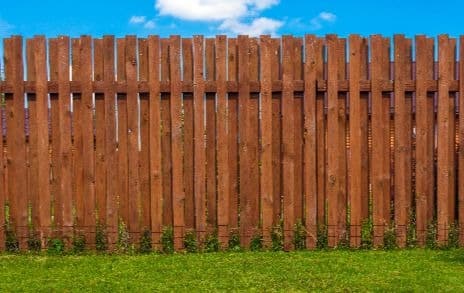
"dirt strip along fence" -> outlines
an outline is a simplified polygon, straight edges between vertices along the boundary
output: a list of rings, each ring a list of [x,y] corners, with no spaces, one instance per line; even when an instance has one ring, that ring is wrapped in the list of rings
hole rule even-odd
[[[28,239],[35,236],[44,243],[48,239],[61,237],[68,246],[76,235],[84,237],[89,248],[95,247],[96,230],[104,229],[110,249],[115,249],[120,229],[126,229],[135,246],[147,232],[155,248],[159,248],[163,229],[172,227],[175,250],[183,250],[185,234],[194,231],[200,242],[214,234],[225,249],[231,237],[238,237],[245,248],[259,235],[265,247],[271,244],[271,234],[281,233],[285,250],[293,250],[296,226],[304,227],[305,247],[313,248],[325,236],[330,248],[347,242],[352,248],[361,246],[363,224],[370,224],[374,247],[381,247],[387,234],[393,229],[398,247],[405,247],[411,234],[424,247],[431,226],[436,228],[434,236],[439,245],[446,245],[452,231],[458,230],[460,246],[464,245],[464,151],[460,146],[464,144],[464,99],[459,95],[464,88],[464,40],[441,35],[434,39],[422,35],[411,39],[398,34],[391,38],[374,35],[368,38],[352,35],[345,39],[332,34],[322,38],[309,35],[302,37],[284,36],[280,38],[239,36],[235,38],[195,36],[191,38],[150,36],[146,38],[105,36],[97,40],[89,36],[49,38],[39,36],[25,40],[18,36],[4,39],[4,78],[0,81],[2,138],[0,142],[0,250],[4,250],[6,238],[15,236],[22,251],[28,248]]]

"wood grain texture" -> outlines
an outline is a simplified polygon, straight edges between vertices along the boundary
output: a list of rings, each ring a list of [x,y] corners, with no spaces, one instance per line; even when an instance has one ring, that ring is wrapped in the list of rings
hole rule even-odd
[[[284,249],[288,250],[292,249],[293,229],[294,223],[294,212],[295,182],[294,144],[294,103],[293,92],[291,86],[294,74],[292,65],[293,49],[293,38],[290,36],[284,36],[282,42],[282,79],[283,83],[282,102],[282,156],[283,198],[283,219],[284,241]]]
[[[434,186],[434,181],[429,179],[434,177],[433,155],[434,133],[433,127],[429,126],[434,124],[434,111],[429,105],[431,102],[433,108],[433,97],[427,92],[426,85],[426,80],[433,79],[433,65],[434,61],[433,54],[433,39],[422,36],[417,36],[415,40],[416,46],[416,142],[416,221],[418,246],[425,246],[427,226],[432,219],[428,216],[429,205],[433,206]]]

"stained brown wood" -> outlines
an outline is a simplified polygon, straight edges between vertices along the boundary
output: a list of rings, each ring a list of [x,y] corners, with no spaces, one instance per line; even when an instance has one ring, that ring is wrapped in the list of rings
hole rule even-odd
[[[273,92],[272,97],[272,152],[273,188],[272,186],[273,194],[273,227],[279,225],[282,218],[282,146],[281,142],[282,130],[281,107],[281,93]],[[271,55],[271,78],[272,82],[276,81],[281,79],[281,73],[280,58],[281,52],[280,39],[272,38],[271,41],[272,48]]]
[[[262,92],[261,90],[261,150],[260,154],[261,168],[260,176],[261,196],[262,222],[262,230],[264,246],[269,247],[271,243],[271,233],[273,224],[273,167],[272,160],[273,148],[272,109],[272,44],[269,36],[263,36],[260,40],[260,44],[261,52],[260,57],[261,71],[260,75]]]
[[[129,197],[128,186],[129,182],[128,177],[128,141],[127,102],[126,94],[117,93],[117,128],[118,132],[117,137],[117,151],[118,177],[120,178],[118,181],[118,189],[117,193],[118,201],[118,213],[120,220],[120,224],[125,226],[127,228],[129,221]],[[125,64],[126,56],[126,40],[120,37],[117,41],[117,77],[118,81],[126,81],[126,76]]]
[[[206,161],[205,144],[204,136],[205,132],[204,115],[204,109],[205,105],[204,96],[205,90],[204,86],[203,69],[204,39],[200,36],[195,36],[193,40],[193,52],[194,56],[193,60],[194,66],[193,72],[194,84],[194,131],[194,188],[195,210],[195,215],[196,221],[195,226],[199,242],[203,242],[206,231],[206,199],[205,195],[206,191],[206,170],[205,165]]]
[[[39,189],[38,157],[38,132],[37,101],[36,94],[27,93],[28,108],[27,118],[29,132],[28,135],[28,144],[26,149],[27,175],[27,180],[28,200],[31,204],[32,236],[39,237],[42,230],[40,222],[40,212]],[[35,38],[26,40],[27,80],[36,82],[35,52],[37,40]],[[52,51],[56,51],[56,41],[54,46],[51,47]],[[55,52],[51,52],[51,56],[53,56]]]
[[[7,160],[8,166],[8,189],[10,220],[10,224],[15,231],[19,241],[19,245],[20,249],[27,249],[27,225],[28,221],[27,204],[27,197],[25,195],[27,191],[27,184],[17,184],[17,178],[26,178],[27,174],[26,165],[26,150],[24,126],[25,113],[24,108],[24,93],[19,85],[19,81],[23,80],[22,47],[22,39],[19,35],[8,39],[4,39],[5,76],[5,80],[15,84],[13,93],[5,96],[7,117],[8,132],[6,137],[8,146]]]
[[[386,199],[389,197],[390,177],[389,179],[390,157],[388,147],[390,143],[389,122],[389,99],[383,96],[380,85],[382,81],[388,78],[388,70],[382,70],[383,67],[388,66],[388,47],[383,38],[378,35],[371,36],[371,62],[372,96],[372,159],[370,171],[371,171],[373,216],[374,238],[374,246],[378,247],[383,245],[383,240],[385,227],[388,223],[388,215],[384,214],[385,210],[390,208],[388,204],[385,208]],[[387,114],[388,120],[384,121]],[[387,105],[385,101],[388,101]]]
[[[304,112],[304,96],[300,93],[294,93],[294,147],[295,155],[294,159],[295,165],[295,182],[294,213],[295,223],[299,223],[303,224],[303,174],[303,167],[304,163],[303,156],[303,140],[304,132],[303,134]],[[302,38],[294,38],[293,56],[292,59],[293,61],[294,79],[302,80],[303,65],[302,42]]]
[[[339,58],[338,53],[339,39],[334,35],[330,35],[326,38],[328,50],[328,102],[327,127],[328,131],[327,144],[328,159],[327,172],[327,194],[328,216],[328,243],[329,247],[333,247],[337,246],[340,235],[339,227],[340,223],[339,212],[340,201],[344,195],[341,191],[341,186],[342,182],[339,157],[339,153],[343,151],[343,141],[340,141],[339,131],[343,125],[340,123],[338,110],[339,110],[337,82],[339,71]]]
[[[222,248],[227,248],[229,237],[229,196],[230,192],[229,181],[229,170],[228,166],[229,160],[228,142],[227,103],[226,81],[227,79],[227,58],[226,54],[227,38],[226,36],[217,36],[215,40],[216,54],[216,79],[218,84],[217,101],[217,119],[216,123],[217,135],[217,205],[218,215],[217,213],[218,236]]]
[[[292,64],[293,50],[293,38],[290,36],[284,36],[282,42],[282,79],[283,83],[282,102],[282,166],[283,187],[282,189],[283,195],[283,219],[284,241],[284,249],[288,250],[292,249],[292,245],[294,220],[294,209],[295,185],[294,138],[294,103],[293,92],[291,89],[291,81],[294,73]]]
[[[115,92],[111,85],[115,79],[115,66],[114,62],[115,56],[115,40],[113,36],[103,36],[103,79],[105,83],[104,101],[105,115],[104,121],[105,135],[105,152],[106,174],[106,228],[108,240],[108,246],[109,250],[114,250],[117,242],[118,222],[119,218],[118,211],[118,187],[115,183],[122,179],[118,177],[118,162],[116,128],[116,107]]]
[[[175,250],[181,250],[183,247],[184,227],[185,223],[184,210],[184,203],[185,197],[183,179],[182,128],[182,106],[180,64],[180,36],[174,36],[170,38],[169,56],[170,66],[171,94],[171,98],[170,111],[172,123],[171,125],[172,129],[171,131],[172,151],[171,155],[172,165],[172,181],[173,186],[172,190],[173,204],[172,210],[173,208],[174,246]]]
[[[184,125],[183,124],[184,139],[184,177],[185,199],[185,226],[189,231],[193,230],[195,226],[194,179],[194,119],[193,93],[183,93]],[[193,82],[193,44],[191,38],[182,38],[183,77],[183,81],[189,81]]]
[[[228,93],[228,128],[229,134],[228,138],[229,168],[229,221],[230,233],[237,233],[238,225],[238,201],[239,196],[238,167],[239,158],[238,153],[238,96],[234,93]],[[228,39],[228,54],[227,58],[228,80],[237,81],[238,60],[237,43],[237,39]]]
[[[98,127],[98,125],[105,125],[105,107],[104,94],[95,94],[95,192],[97,216],[97,225],[104,229],[106,222],[106,209],[107,205],[106,200],[106,173],[105,150],[105,127]],[[103,43],[103,39],[95,39],[93,48],[94,64],[94,80],[103,81],[104,76]]]
[[[172,179],[171,134],[170,95],[164,92],[161,96],[161,103],[160,107],[161,115],[161,125],[162,131],[161,146],[162,155],[161,153],[162,165],[163,199],[163,220],[162,225],[172,227],[173,223],[173,213],[172,208],[173,204],[172,199]],[[170,79],[169,56],[169,39],[162,39],[160,51],[161,52],[160,65],[161,81],[165,81]]]
[[[361,243],[362,199],[362,175],[363,171],[362,160],[362,147],[363,141],[361,123],[361,99],[359,87],[359,80],[361,76],[361,67],[362,49],[363,43],[361,37],[357,35],[351,35],[349,40],[350,46],[349,72],[351,85],[350,83],[349,115],[350,153],[349,159],[350,171],[350,182],[349,187],[351,215],[350,220],[350,247],[359,247]]]
[[[82,105],[81,94],[73,94],[72,132],[73,142],[72,156],[73,172],[73,200],[75,203],[75,222],[74,233],[80,237],[84,237],[84,215],[83,182],[83,148],[82,146],[83,142],[82,113],[83,109]],[[80,61],[80,55],[81,55],[79,39],[73,37],[72,42],[72,76],[73,80],[80,80],[80,70],[81,66]]]
[[[450,202],[453,198],[454,190],[451,190],[453,177],[452,176],[452,170],[453,166],[451,160],[453,157],[449,146],[453,125],[451,124],[452,120],[450,116],[450,111],[449,82],[452,77],[451,64],[450,56],[453,49],[450,40],[447,35],[440,35],[438,39],[438,78],[439,82],[437,122],[438,133],[437,142],[437,166],[438,170],[437,175],[437,229],[438,227],[437,239],[439,245],[445,245],[448,240],[448,227],[450,223],[449,214]]]
[[[460,228],[459,235],[460,235],[459,244],[464,247],[464,115],[460,111],[459,120],[459,128],[458,132],[459,138],[459,149],[458,158],[459,162],[458,169],[459,170],[458,175],[459,175],[458,182],[458,215],[459,213],[458,223]],[[460,92],[464,92],[464,36],[460,36],[459,61],[459,82]],[[464,99],[461,94],[459,101],[459,109],[464,109]],[[433,48],[433,41],[431,41],[432,46]],[[433,189],[433,184],[431,186]]]
[[[390,39],[375,35],[369,41],[356,35],[350,37],[350,49],[346,52],[346,41],[331,34],[324,39],[309,35],[303,39],[286,36],[282,39],[269,37],[228,39],[222,36],[205,40],[200,35],[190,39],[151,37],[139,39],[132,35],[119,40],[116,56],[114,36],[93,40],[88,36],[70,40],[64,36],[49,40],[48,53],[44,37],[35,37],[26,41],[24,68],[22,62],[22,39],[17,36],[5,40],[6,81],[0,82],[0,93],[5,95],[5,108],[1,122],[4,136],[0,144],[4,162],[0,169],[0,205],[10,210],[0,209],[0,224],[7,216],[23,250],[28,238],[39,236],[44,247],[49,237],[62,238],[69,248],[73,237],[84,235],[89,247],[94,247],[97,224],[106,229],[110,251],[116,249],[118,224],[125,225],[134,244],[140,241],[140,231],[151,231],[153,247],[158,250],[163,227],[173,227],[177,251],[182,248],[185,229],[195,232],[201,246],[207,234],[217,233],[222,248],[226,248],[231,234],[240,236],[242,247],[247,248],[252,238],[261,234],[265,246],[270,246],[270,230],[283,223],[284,249],[292,250],[295,225],[300,219],[306,228],[306,248],[316,247],[318,229],[328,228],[329,246],[337,246],[349,233],[351,247],[361,246],[361,225],[372,216],[374,247],[382,246],[386,227],[395,228],[397,245],[406,246],[408,228],[415,224],[419,246],[425,246],[427,226],[436,218],[438,223],[438,244],[447,245],[451,224],[463,223],[462,172],[463,119],[458,110],[464,107],[460,98],[464,65],[456,63],[456,40],[442,34],[437,42],[439,62],[434,62],[434,40],[423,36],[416,36],[414,62],[411,41],[400,35],[395,36],[394,61],[390,62]],[[24,178],[18,187],[18,176]]]
[[[423,246],[425,245],[427,226],[431,220],[428,216],[429,205],[433,206],[434,186],[433,180],[429,179],[434,177],[433,172],[433,146],[434,134],[433,130],[430,126],[434,118],[433,108],[429,107],[430,101],[433,107],[433,98],[428,93],[426,87],[426,80],[433,79],[433,40],[424,36],[416,36],[416,47],[416,142],[416,226],[418,245]]]
[[[95,214],[95,168],[94,145],[93,107],[91,82],[92,80],[92,54],[91,50],[92,44],[92,40],[90,36],[82,36],[79,41],[80,48],[80,58],[79,78],[82,83],[81,104],[81,116],[80,118],[82,130],[82,145],[83,187],[82,192],[84,212],[84,217],[83,222],[86,241],[92,246],[95,241],[94,236],[96,219]]]
[[[150,231],[150,204],[143,204],[150,202],[150,196],[149,151],[149,119],[150,115],[149,110],[149,94],[144,94],[144,93],[139,95],[139,106],[140,112],[139,116],[140,138],[139,168],[140,190],[140,207],[141,217],[140,222],[141,232]],[[142,39],[138,39],[138,51],[139,69],[138,67],[139,80],[148,80],[148,40],[144,38]]]
[[[317,38],[313,35],[307,35],[305,38],[305,55],[304,78],[305,82],[304,103],[304,164],[303,175],[305,202],[305,208],[306,246],[310,249],[315,249],[317,242],[317,166],[317,127],[319,126],[316,121],[316,103],[317,87],[316,83],[317,79],[317,66],[322,60],[322,40]]]
[[[240,82],[240,86],[238,98],[238,120],[239,142],[239,188],[240,232],[240,239],[242,247],[248,247],[251,239],[251,228],[249,200],[248,197],[251,196],[251,187],[250,180],[251,176],[250,172],[251,164],[249,145],[250,118],[249,107],[250,99],[249,82],[249,51],[250,43],[247,36],[238,36],[238,81]]]
[[[260,172],[259,151],[259,93],[250,92],[250,99],[248,105],[248,109],[249,127],[246,138],[247,150],[249,157],[249,193],[246,195],[247,199],[247,206],[249,209],[246,214],[250,221],[250,228],[249,232],[251,237],[261,236],[261,232],[259,228],[260,222],[260,197],[259,172]],[[249,51],[248,68],[249,72],[248,76],[249,80],[259,80],[259,55],[258,38],[249,38]]]
[[[206,142],[206,172],[207,182],[206,186],[207,200],[207,221],[208,233],[212,233],[217,224],[217,183],[216,160],[216,95],[213,93],[206,93]],[[215,80],[215,46],[214,39],[208,38],[205,41],[205,77],[206,81],[211,81]]]
[[[150,208],[151,220],[152,242],[154,249],[160,249],[160,239],[162,228],[162,218],[163,208],[162,204],[163,194],[162,174],[161,141],[161,128],[160,103],[159,73],[160,63],[160,43],[158,37],[150,36],[148,39],[148,65],[150,88],[149,96],[150,100],[149,105],[150,121],[149,127],[150,135],[149,139],[150,167]]]

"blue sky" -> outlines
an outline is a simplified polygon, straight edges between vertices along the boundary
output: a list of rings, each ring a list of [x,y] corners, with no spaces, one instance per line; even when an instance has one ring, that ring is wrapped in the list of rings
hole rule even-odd
[[[231,35],[244,34],[256,35],[263,34],[281,35],[285,34],[302,35],[306,33],[321,35],[334,33],[345,36],[351,33],[366,35],[379,33],[388,36],[398,33],[403,33],[409,36],[417,34],[426,34],[432,36],[442,33],[447,33],[455,37],[463,32],[462,11],[464,11],[464,1],[390,0],[353,1],[331,0],[309,1],[283,0],[145,0],[111,1],[84,0],[76,1],[53,1],[49,0],[35,1],[14,0],[0,5],[0,38],[13,34],[28,36],[43,34],[51,37],[61,34],[75,36],[90,34],[97,37],[107,34],[122,36],[128,34],[136,34],[142,36],[153,34],[164,36],[175,34],[186,36],[201,34],[208,36],[219,34],[227,34]]]

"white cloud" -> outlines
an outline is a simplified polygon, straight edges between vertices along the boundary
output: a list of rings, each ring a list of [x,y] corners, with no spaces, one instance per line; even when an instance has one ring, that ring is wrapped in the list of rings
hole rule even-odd
[[[261,17],[253,20],[251,23],[247,24],[234,19],[226,20],[221,24],[219,28],[220,30],[230,32],[234,34],[246,34],[252,36],[257,36],[261,35],[266,34],[276,35],[276,31],[283,25],[283,22],[277,20]]]
[[[318,30],[322,28],[324,24],[328,23],[332,23],[336,21],[337,18],[336,15],[330,12],[324,12],[321,12],[315,17],[310,20],[310,29],[313,30]]]
[[[129,21],[129,23],[134,24],[141,24],[146,22],[146,17],[144,16],[132,16]]]
[[[275,35],[277,30],[283,25],[283,21],[264,17],[260,17],[261,12],[269,8],[278,4],[280,0],[156,0],[155,6],[160,16],[170,16],[181,20],[205,22],[213,23],[212,27],[217,28],[224,33],[239,34],[244,34],[254,36],[262,34],[271,34]]]
[[[237,19],[246,16],[254,15],[274,5],[278,4],[279,0],[157,0],[155,6],[161,16],[170,16],[184,20],[197,21],[218,21],[232,19]]]
[[[144,28],[149,29],[154,29],[155,27],[155,22],[152,20],[148,20],[150,21],[146,21],[144,24]]]

